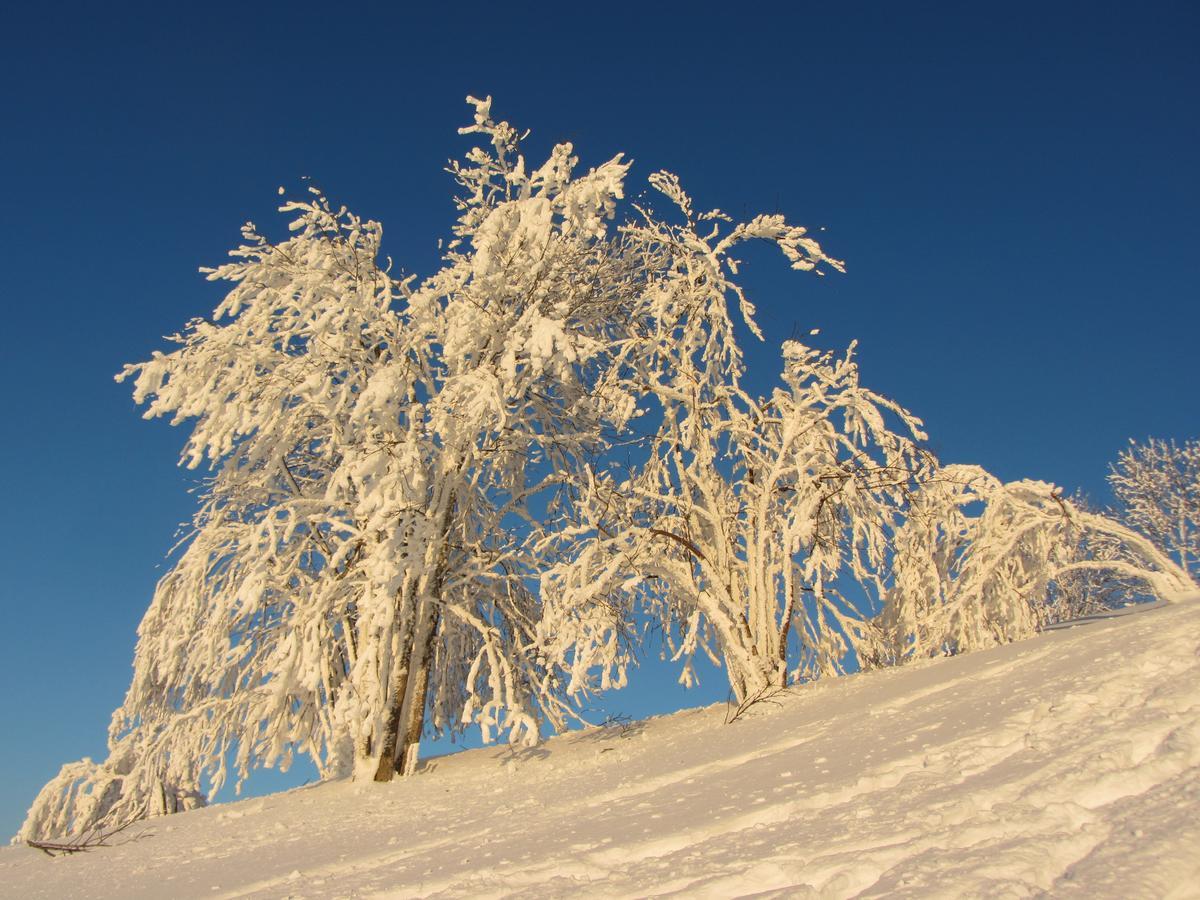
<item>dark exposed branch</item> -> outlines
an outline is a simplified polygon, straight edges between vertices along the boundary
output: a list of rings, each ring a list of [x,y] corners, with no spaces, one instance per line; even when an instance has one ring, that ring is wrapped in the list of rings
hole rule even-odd
[[[52,857],[60,854],[65,855],[88,851],[95,848],[111,846],[110,840],[131,826],[139,818],[132,818],[119,825],[110,828],[100,827],[95,828],[72,840],[60,842],[48,841],[26,841],[26,846],[39,850]]]
[[[698,559],[702,561],[707,561],[704,555],[695,543],[686,538],[668,531],[656,528],[650,528],[649,530],[652,534],[670,539],[676,542],[682,546]]]

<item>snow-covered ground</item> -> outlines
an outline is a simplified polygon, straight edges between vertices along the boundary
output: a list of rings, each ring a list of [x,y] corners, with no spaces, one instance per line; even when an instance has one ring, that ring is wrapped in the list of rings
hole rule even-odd
[[[487,748],[433,761],[424,776],[388,785],[325,784],[151,821],[119,846],[53,859],[21,846],[0,850],[0,895],[21,898],[120,897],[626,896],[1017,897],[1200,898],[1200,600],[1064,629],[996,650],[827,682],[792,691],[726,727],[719,707],[566,736],[524,752]]]

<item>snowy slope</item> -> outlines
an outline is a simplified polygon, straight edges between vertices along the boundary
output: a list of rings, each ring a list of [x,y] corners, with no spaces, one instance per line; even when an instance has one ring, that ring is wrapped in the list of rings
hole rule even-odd
[[[1028,643],[801,688],[725,727],[722,708],[689,711],[635,725],[566,736],[524,753],[488,748],[434,761],[425,776],[389,785],[330,784],[154,820],[136,841],[82,855],[51,859],[25,847],[0,850],[0,896],[27,898],[113,897],[630,896],[945,896],[1200,897],[1200,601],[1051,632]]]

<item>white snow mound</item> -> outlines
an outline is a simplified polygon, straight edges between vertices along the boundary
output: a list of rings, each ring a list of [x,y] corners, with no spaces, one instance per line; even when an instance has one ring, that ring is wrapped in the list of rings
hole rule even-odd
[[[152,820],[121,835],[122,845],[53,859],[24,846],[0,850],[0,896],[26,898],[664,896],[908,897],[1061,896],[1131,898],[1200,897],[1200,601],[1055,631],[1005,648],[797,688],[723,726],[724,709],[717,707],[557,738],[529,751],[489,748],[431,761],[423,776],[387,785],[333,783]]]

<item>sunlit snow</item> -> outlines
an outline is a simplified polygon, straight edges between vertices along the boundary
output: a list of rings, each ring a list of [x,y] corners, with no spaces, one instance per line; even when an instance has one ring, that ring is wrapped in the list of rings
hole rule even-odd
[[[1200,897],[1200,599],[1049,632],[1034,639],[975,653],[795,688],[726,726],[722,706],[569,735],[526,750],[488,748],[427,761],[421,776],[386,784],[336,782],[142,822],[118,846],[52,859],[24,846],[0,850],[0,895],[7,897],[326,897],[677,896],[900,897],[963,896]]]

